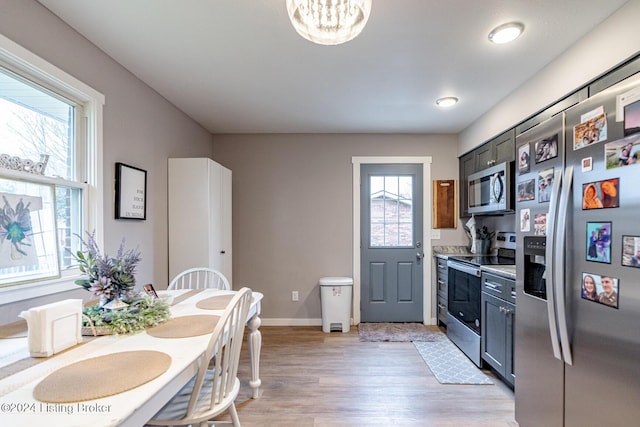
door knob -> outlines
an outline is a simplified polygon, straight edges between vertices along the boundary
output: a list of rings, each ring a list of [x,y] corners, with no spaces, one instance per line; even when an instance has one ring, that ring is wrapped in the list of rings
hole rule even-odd
[[[420,260],[424,258],[424,253],[422,253],[418,252],[416,255],[417,259]]]

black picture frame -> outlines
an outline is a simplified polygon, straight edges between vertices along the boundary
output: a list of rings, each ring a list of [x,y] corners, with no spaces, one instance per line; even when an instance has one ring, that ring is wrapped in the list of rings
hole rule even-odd
[[[147,172],[142,169],[119,162],[116,162],[115,187],[115,219],[123,219],[146,220],[147,202],[146,204],[147,178]]]

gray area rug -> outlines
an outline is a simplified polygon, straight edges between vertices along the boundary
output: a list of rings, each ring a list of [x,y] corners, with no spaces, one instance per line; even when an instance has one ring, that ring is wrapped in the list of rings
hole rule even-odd
[[[463,384],[486,385],[494,384],[492,380],[472,363],[444,333],[435,333],[435,339],[428,342],[414,341],[413,344],[438,381],[443,384]]]
[[[436,333],[429,330],[425,325],[418,323],[360,323],[358,326],[359,340],[363,342],[375,342],[388,341],[399,342],[422,341],[430,341],[436,339]]]

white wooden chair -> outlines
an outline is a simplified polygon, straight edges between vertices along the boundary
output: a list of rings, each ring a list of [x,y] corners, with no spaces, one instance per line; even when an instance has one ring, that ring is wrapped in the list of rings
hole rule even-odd
[[[168,287],[168,290],[182,289],[210,289],[231,290],[230,284],[227,278],[220,272],[216,270],[208,268],[191,268],[180,273],[171,281]]]
[[[242,345],[245,325],[252,298],[252,293],[250,289],[245,287],[238,291],[227,307],[217,323],[207,349],[199,361],[199,367],[197,375],[152,418],[147,424],[167,426],[176,425],[194,425],[205,426],[223,424],[231,424],[236,427],[241,427],[235,404],[240,387],[240,382],[237,376],[240,352]],[[232,422],[208,421],[228,410]]]

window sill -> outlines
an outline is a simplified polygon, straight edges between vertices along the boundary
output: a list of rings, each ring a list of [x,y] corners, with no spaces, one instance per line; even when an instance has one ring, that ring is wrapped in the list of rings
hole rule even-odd
[[[81,288],[73,282],[81,276],[67,276],[54,281],[38,282],[0,288],[0,305],[12,303],[54,294],[62,292],[75,290]]]

